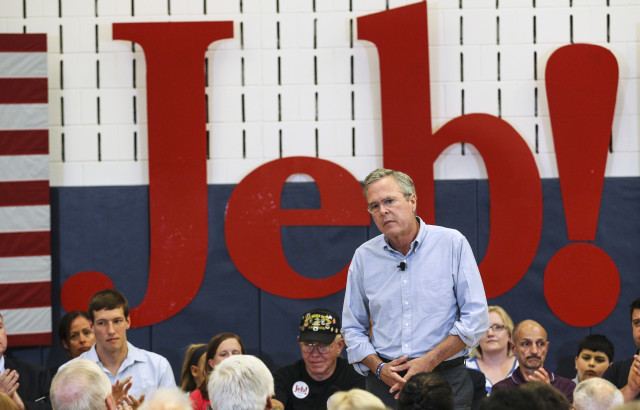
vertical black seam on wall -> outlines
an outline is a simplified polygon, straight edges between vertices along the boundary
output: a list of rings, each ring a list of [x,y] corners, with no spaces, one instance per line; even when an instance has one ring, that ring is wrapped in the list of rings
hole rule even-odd
[[[138,160],[137,140],[137,131],[134,131],[133,135],[134,153],[134,162],[137,162]]]
[[[574,44],[573,33],[573,15],[570,15],[569,27],[570,35],[570,44]]]
[[[23,0],[22,4],[23,12],[23,18],[26,19],[27,17],[27,13],[26,0]]]
[[[62,16],[62,0],[58,0],[58,17],[61,18]]]
[[[208,161],[210,158],[210,130],[206,130],[206,157]]]

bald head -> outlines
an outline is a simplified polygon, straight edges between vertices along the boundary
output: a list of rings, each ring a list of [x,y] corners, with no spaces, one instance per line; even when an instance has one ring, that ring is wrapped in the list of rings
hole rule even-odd
[[[534,331],[539,333],[543,335],[545,342],[547,339],[547,333],[545,329],[537,322],[533,320],[524,320],[519,323],[516,326],[513,333],[513,338],[514,344],[518,340],[519,332],[529,332]]]
[[[531,320],[524,320],[518,324],[514,330],[513,337],[513,352],[517,357],[521,370],[526,373],[531,373],[543,366],[546,356],[549,344],[547,340],[547,334],[544,328],[538,322]]]

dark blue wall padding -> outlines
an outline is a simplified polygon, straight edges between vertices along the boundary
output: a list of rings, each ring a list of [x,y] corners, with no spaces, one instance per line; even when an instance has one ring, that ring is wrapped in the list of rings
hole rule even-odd
[[[221,331],[231,331],[240,334],[250,353],[261,356],[272,370],[300,357],[296,338],[300,314],[310,308],[321,306],[341,312],[344,292],[340,292],[320,299],[296,300],[281,298],[257,289],[238,272],[230,259],[225,246],[224,221],[226,203],[234,187],[230,185],[211,185],[209,189],[209,252],[205,277],[197,296],[180,314],[154,326],[129,330],[129,340],[137,346],[155,351],[169,359],[178,378],[184,350],[189,343],[204,343]],[[512,290],[488,302],[503,306],[516,322],[528,318],[536,319],[546,327],[551,343],[546,366],[568,377],[574,377],[574,356],[578,340],[591,333],[604,333],[615,343],[617,360],[631,356],[635,351],[627,308],[630,302],[640,295],[638,276],[640,269],[640,254],[636,249],[640,243],[640,178],[606,178],[595,244],[605,250],[615,262],[621,276],[621,294],[614,312],[603,322],[590,328],[576,328],[566,325],[551,312],[543,298],[543,271],[553,254],[568,242],[558,179],[542,180],[544,204],[543,231],[537,254],[527,274]],[[52,188],[52,226],[54,339],[58,320],[62,314],[59,292],[62,283],[75,273],[87,270],[101,271],[109,276],[116,287],[124,292],[133,308],[143,300],[147,285],[149,245],[148,190],[146,186],[116,187]],[[284,248],[289,264],[301,275],[317,278],[333,275],[349,262],[357,246],[379,233],[373,224],[369,227],[288,227],[281,229]],[[437,224],[459,229],[468,239],[479,261],[485,253],[489,235],[489,193],[487,180],[457,180],[453,181],[436,181],[436,212]],[[298,183],[285,186],[282,199],[282,208],[317,208],[321,203],[314,183]],[[53,347],[13,349],[13,354],[21,358],[54,366],[62,360],[62,353],[56,342]],[[594,285],[592,291],[584,295],[585,303],[598,297],[598,287]]]

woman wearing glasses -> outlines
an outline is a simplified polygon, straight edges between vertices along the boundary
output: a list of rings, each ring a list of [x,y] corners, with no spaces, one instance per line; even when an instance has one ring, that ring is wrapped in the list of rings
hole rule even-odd
[[[205,369],[206,377],[197,389],[192,392],[190,396],[194,410],[206,410],[208,405],[210,405],[207,388],[209,376],[215,366],[225,359],[234,355],[245,354],[245,348],[239,336],[233,333],[228,332],[224,332],[213,337],[208,344],[205,359]]]
[[[490,327],[486,334],[482,337],[478,345],[471,354],[471,359],[466,361],[466,367],[482,371],[486,378],[486,386],[487,394],[489,394],[493,385],[511,375],[518,365],[517,359],[512,353],[512,342],[511,338],[514,326],[513,321],[504,309],[499,306],[488,306],[489,313]]]

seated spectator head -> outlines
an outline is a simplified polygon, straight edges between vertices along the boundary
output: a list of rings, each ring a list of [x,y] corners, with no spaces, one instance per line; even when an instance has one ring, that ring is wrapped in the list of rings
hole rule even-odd
[[[578,381],[581,382],[593,377],[601,377],[613,361],[614,351],[614,344],[604,335],[594,334],[596,335],[589,335],[582,339],[579,343],[575,360],[575,367],[577,371]]]
[[[382,400],[366,390],[355,388],[348,391],[341,391],[337,392],[330,397],[327,403],[327,410],[386,410],[387,408],[382,401]]]
[[[137,410],[192,410],[193,406],[189,396],[181,390],[177,388],[160,388],[153,393],[150,397],[145,399],[143,403],[139,406]]]
[[[0,409],[5,410],[19,410],[19,409],[18,405],[14,402],[12,398],[5,393],[1,392],[0,393]]]
[[[415,375],[408,380],[401,389],[399,396],[397,410],[454,410],[454,401],[453,392],[448,382],[436,373],[423,372]]]
[[[340,335],[341,323],[340,317],[334,312],[328,309],[322,308],[316,308],[304,313],[301,318],[299,330],[298,341],[300,346],[302,358],[305,364],[306,369],[311,378],[318,381],[327,380],[334,372],[337,365],[337,360],[346,344]]]
[[[112,395],[112,387],[108,378],[104,372],[100,369],[96,363],[88,359],[76,359],[68,364],[57,373],[52,381],[50,391],[50,398],[54,410],[77,410],[94,409],[98,410],[107,409],[111,410],[117,408]]]
[[[513,343],[512,338],[514,328],[514,324],[511,318],[501,306],[493,305],[488,307],[490,323],[491,325],[489,329],[481,339],[477,347],[474,348],[470,355],[472,357],[482,357],[483,348],[493,351],[503,351],[507,357],[513,355],[512,348]]]
[[[181,378],[181,390],[185,392],[191,392],[198,388],[204,381],[206,377],[205,372],[205,368],[207,345],[205,344],[190,344],[187,349],[182,367]]]
[[[629,308],[632,326],[633,336],[636,347],[640,350],[640,298],[633,300]]]
[[[594,377],[579,383],[574,391],[574,399],[573,406],[575,410],[607,410],[624,403],[624,398],[622,394],[615,385],[604,379],[598,377]]]
[[[266,365],[258,358],[248,355],[234,355],[215,366],[208,380],[208,391],[211,404],[213,410],[234,410],[238,409],[249,410],[262,410],[272,408],[271,397],[274,393],[274,380]]]
[[[213,337],[210,341],[207,346],[205,357],[205,370],[204,379],[198,387],[204,400],[209,399],[208,392],[208,377],[217,364],[230,357],[236,355],[242,355],[246,354],[245,346],[239,336],[230,332],[223,332]]]
[[[521,371],[525,372],[528,374],[533,372],[543,366],[545,360],[549,345],[547,338],[547,332],[538,322],[531,320],[524,320],[517,325],[513,333],[513,351],[517,358]]]
[[[95,342],[95,338],[88,313],[83,311],[72,311],[65,314],[61,319],[59,325],[59,337],[62,347],[70,354],[71,358],[75,358],[86,351],[90,350]]]
[[[517,387],[507,387],[496,391],[492,391],[491,395],[482,399],[477,410],[538,410],[542,409],[542,405],[541,401],[533,392]]]
[[[530,381],[521,385],[520,388],[526,391],[530,391],[536,395],[541,401],[539,408],[541,410],[570,410],[570,405],[569,401],[565,395],[557,389],[549,384],[541,381]]]

